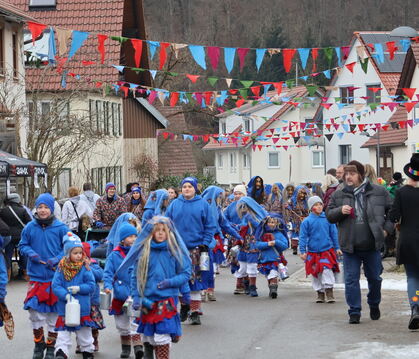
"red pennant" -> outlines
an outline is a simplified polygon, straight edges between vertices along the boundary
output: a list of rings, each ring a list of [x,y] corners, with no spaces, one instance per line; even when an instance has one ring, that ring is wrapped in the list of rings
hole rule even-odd
[[[212,65],[213,70],[216,70],[218,66],[219,62],[220,54],[220,48],[218,47],[207,47],[207,53],[210,59],[211,67]]]
[[[398,121],[398,124],[401,129],[405,128],[406,122],[407,121]]]
[[[363,124],[358,124],[358,128],[361,132],[364,131],[365,125]]]
[[[97,81],[95,84],[96,89],[97,88],[100,88],[102,86],[102,82]]]
[[[209,135],[203,135],[202,137],[204,142],[208,142],[209,140]]]
[[[206,105],[210,105],[211,101],[211,98],[213,94],[213,92],[209,91],[205,92],[204,91],[204,96],[206,104]]]
[[[124,94],[124,98],[127,98],[128,96],[129,88],[124,86],[121,86],[120,89]]]
[[[101,64],[104,64],[105,54],[105,47],[104,43],[108,37],[107,35],[99,34],[97,35],[98,41],[98,50],[101,56]]]
[[[131,43],[133,47],[135,52],[134,56],[135,62],[136,67],[140,67],[140,64],[142,52],[143,41],[138,39],[131,39]]]
[[[196,75],[186,74],[186,76],[192,83],[196,83],[197,79],[201,76],[200,75]]]
[[[393,102],[390,102],[388,103],[383,103],[384,106],[387,106],[393,113],[394,109],[398,106],[398,103]]]
[[[251,49],[247,48],[239,48],[238,47],[237,52],[239,58],[240,68],[240,72],[241,72],[244,66],[244,63],[245,57],[249,51]]]
[[[252,145],[252,150],[255,151],[256,147],[256,145]]]
[[[268,130],[272,133],[270,134],[274,134],[275,130],[276,129],[270,129]]]
[[[27,24],[30,31],[32,35],[32,39],[33,45],[35,45],[35,41],[43,32],[46,29],[47,25],[42,24],[29,21],[28,20]]]
[[[262,145],[257,145],[257,146],[260,152],[262,149]]]
[[[312,52],[313,66],[312,71],[313,73],[317,71],[317,67],[316,62],[318,55],[318,50],[320,49],[316,48],[312,48],[311,54]]]
[[[287,151],[287,150],[289,146],[287,145],[286,147],[284,144],[283,148]]]
[[[253,94],[257,97],[259,97],[260,91],[260,86],[254,86],[249,88],[251,89],[251,90]]]
[[[172,92],[170,96],[170,106],[172,107],[176,105],[178,101],[179,97],[179,92]]]
[[[279,96],[281,94],[283,86],[283,82],[275,82],[271,84],[275,87],[275,88],[277,91],[277,95]]]
[[[413,120],[411,119],[406,121],[408,125],[412,128],[413,126]]]
[[[292,64],[292,60],[295,54],[296,50],[297,49],[283,49],[282,51],[284,68],[287,73],[290,71]]]
[[[385,132],[386,131],[388,130],[390,126],[389,125],[386,125],[382,126],[382,128]]]
[[[395,59],[394,58],[394,55],[395,53],[398,49],[399,48],[395,46],[395,41],[389,41],[391,42],[386,42],[387,50],[389,51],[390,59],[391,60]]]
[[[320,105],[328,110],[330,109],[330,107],[334,104],[328,103],[320,103]]]
[[[163,132],[163,138],[166,139],[169,137],[169,133],[167,132]]]
[[[275,145],[279,140],[281,138],[278,137],[274,138],[272,138],[272,141]]]
[[[167,57],[166,49],[170,44],[165,42],[161,42],[160,45],[160,60],[159,69],[162,70],[166,61]]]
[[[196,100],[199,105],[202,105],[202,93],[198,92],[194,92],[194,95]]]
[[[234,95],[235,94],[237,94],[238,90],[236,89],[230,89],[229,92]]]
[[[404,104],[406,109],[409,114],[411,111],[415,106],[418,102],[416,101],[412,102],[407,102]]]
[[[341,50],[343,54],[343,60],[346,60],[348,58],[350,51],[350,46],[344,46],[340,48],[342,49]]]
[[[245,143],[249,140],[250,137],[249,136],[245,136],[243,137],[242,138],[242,142]]]
[[[331,125],[332,124],[325,124],[326,129],[330,131]]]
[[[356,62],[353,62],[344,66],[347,68],[352,74],[353,72],[354,67],[356,63]]]
[[[158,94],[157,91],[152,91],[154,90],[150,91],[150,93],[148,97],[148,101],[151,105],[153,103],[156,98]]]
[[[240,100],[236,101],[236,106],[238,107],[242,106],[245,102],[245,100],[243,99],[238,99]]]
[[[415,94],[416,88],[402,88],[403,92],[407,95],[409,99],[412,99],[413,95]]]

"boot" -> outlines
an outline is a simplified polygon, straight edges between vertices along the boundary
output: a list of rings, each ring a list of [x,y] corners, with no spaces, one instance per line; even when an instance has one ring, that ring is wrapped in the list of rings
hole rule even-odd
[[[277,297],[277,293],[278,285],[276,284],[270,284],[269,287],[269,297],[273,298],[271,299],[276,299]]]
[[[54,357],[55,347],[53,346],[47,346],[46,351],[46,353],[44,359],[54,359],[55,355]]]
[[[154,359],[154,347],[149,342],[145,342],[144,345],[144,355],[143,359]]]
[[[84,352],[82,353],[83,355],[83,359],[92,359],[94,358],[94,354],[89,352]]]
[[[66,359],[68,358],[66,354],[60,349],[59,349],[55,355],[55,359]]]
[[[97,329],[92,329],[92,333],[93,339],[94,339],[93,344],[95,348],[94,347],[94,352],[98,352],[99,350],[98,338],[99,334],[99,330]]]
[[[197,311],[190,313],[190,324],[193,325],[201,325],[200,317],[198,312]]]
[[[131,338],[128,334],[128,336],[121,336],[121,346],[122,350],[120,356],[120,358],[128,358],[130,357],[131,349]]]
[[[325,303],[325,293],[320,291],[317,291],[318,297],[317,295],[316,303]]]
[[[419,329],[419,307],[418,305],[414,305],[412,308],[412,312],[411,317],[409,321],[408,329],[410,330],[414,330]]]
[[[243,279],[241,278],[237,278],[236,285],[236,289],[234,290],[234,294],[238,295],[240,294],[244,294],[245,292],[244,288]]]
[[[248,279],[245,279],[243,283],[244,283],[244,291],[246,295],[249,295],[250,294],[250,290],[249,281]]]
[[[181,304],[180,313],[180,318],[181,322],[185,322],[187,320],[190,309],[190,305],[188,304]]]
[[[258,297],[258,296],[256,285],[249,285],[249,293],[251,297]]]
[[[212,290],[207,292],[208,301],[216,301],[216,297],[214,291]]]
[[[46,348],[46,344],[43,340],[35,343],[35,346],[32,359],[43,359],[44,357],[44,352]]]
[[[327,303],[334,303],[335,301],[333,293],[333,288],[326,288],[325,290],[325,294]]]
[[[135,359],[142,359],[144,357],[144,353],[143,346],[141,345],[135,345],[134,348],[134,353]]]
[[[81,354],[82,353],[79,345],[77,345],[76,348],[75,353],[77,354]]]
[[[206,302],[207,300],[207,291],[201,291],[201,300],[202,302]]]

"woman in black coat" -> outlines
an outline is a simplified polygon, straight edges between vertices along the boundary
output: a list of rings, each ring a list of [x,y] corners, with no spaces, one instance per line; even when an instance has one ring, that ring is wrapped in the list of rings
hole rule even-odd
[[[419,223],[418,219],[419,209],[419,153],[415,153],[412,157],[410,162],[404,168],[404,172],[408,177],[406,185],[397,190],[392,208],[389,214],[391,220],[400,223],[400,233],[397,245],[397,264],[403,264],[407,275],[407,285],[409,301],[412,309],[412,314],[409,323],[408,328],[412,330],[419,329],[419,232]]]
[[[5,248],[5,256],[9,279],[11,275],[11,261],[14,251],[20,240],[22,230],[27,223],[31,221],[31,217],[27,211],[23,206],[19,195],[15,193],[9,195],[9,197],[4,200],[4,207],[0,211],[0,219],[8,225],[9,233],[11,237],[11,241]],[[19,254],[19,273],[26,279],[26,258]],[[19,217],[19,220],[15,217]]]

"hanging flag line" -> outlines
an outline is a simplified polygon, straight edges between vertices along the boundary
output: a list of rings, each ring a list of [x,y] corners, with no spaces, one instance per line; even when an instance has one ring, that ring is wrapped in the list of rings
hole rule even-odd
[[[157,49],[160,49],[159,60],[159,69],[163,68],[167,59],[167,48],[170,47],[177,57],[179,50],[187,47],[192,57],[199,66],[205,70],[207,69],[207,55],[213,71],[217,69],[220,62],[221,50],[224,50],[224,63],[229,74],[234,66],[236,53],[239,60],[239,67],[242,72],[245,62],[245,58],[251,49],[255,51],[255,67],[259,70],[266,53],[272,55],[281,53],[285,72],[290,72],[293,59],[298,51],[302,69],[305,70],[310,53],[312,54],[313,73],[317,67],[316,62],[321,49],[330,64],[335,55],[339,65],[348,58],[352,46],[330,47],[296,48],[251,48],[208,46],[162,42],[117,36],[113,36],[92,32],[85,32],[55,27],[59,44],[58,52],[61,57],[66,53],[66,42],[71,36],[72,40],[68,56],[69,61],[85,42],[89,36],[96,35],[98,43],[98,49],[102,64],[106,55],[105,41],[109,39],[117,41],[121,44],[130,41],[134,50],[134,60],[137,67],[139,67],[144,43],[148,45],[151,59],[153,59]],[[366,45],[374,54],[372,55],[378,63],[383,63],[385,59],[385,53],[382,43],[371,43]],[[34,45],[36,39],[47,29],[48,25],[27,21]],[[396,52],[399,48],[394,40],[385,43],[390,60],[393,60]],[[50,40],[50,45],[54,42],[54,46],[50,46],[49,57],[50,62],[55,61],[55,35],[53,26],[49,26],[50,34],[54,39]],[[403,51],[407,51],[411,43],[410,39],[400,39],[399,44]],[[364,58],[366,48],[362,45],[358,51],[360,56]],[[419,42],[419,37],[411,39],[414,41]]]

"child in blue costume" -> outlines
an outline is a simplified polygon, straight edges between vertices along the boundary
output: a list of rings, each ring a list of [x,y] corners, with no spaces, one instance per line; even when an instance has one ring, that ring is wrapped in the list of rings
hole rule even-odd
[[[91,247],[89,243],[82,242],[84,254],[86,255],[86,260],[94,276],[96,284],[95,287],[95,291],[91,295],[91,312],[90,316],[95,325],[92,329],[93,343],[95,353],[99,350],[98,338],[99,334],[99,330],[105,329],[104,320],[100,308],[100,288],[99,284],[103,278],[104,271],[96,260],[91,258]],[[76,351],[76,353],[81,353],[80,349],[78,344]]]
[[[129,256],[119,269],[118,272],[134,265],[131,288],[134,302],[133,309],[141,309],[141,315],[137,319],[138,325],[138,332],[141,333],[144,344],[146,358],[153,358],[153,350],[157,359],[164,359],[169,358],[170,343],[179,341],[181,334],[180,318],[176,308],[178,295],[181,288],[191,277],[191,261],[189,257],[189,252],[180,236],[168,218],[156,216],[146,224]]]
[[[285,227],[284,224],[280,223],[280,218],[270,215],[261,222],[255,233],[256,241],[255,246],[260,252],[258,263],[258,269],[261,274],[265,275],[268,281],[269,291],[269,296],[273,299],[277,298],[278,281],[279,273],[279,264],[280,264],[283,251],[288,248],[288,241],[286,237]]]
[[[133,213],[128,212],[120,215],[112,226],[107,238],[108,245],[106,255],[107,257],[111,253],[114,248],[119,245],[120,241],[120,236],[119,231],[122,225],[128,223],[132,225],[137,228],[137,232],[139,232],[141,228],[141,223],[138,219]]]
[[[36,212],[33,220],[26,225],[22,232],[19,247],[20,252],[28,258],[27,265],[27,273],[30,279],[27,295],[24,304],[24,309],[29,311],[29,319],[33,330],[35,346],[33,355],[33,359],[54,359],[54,350],[57,334],[54,328],[57,320],[57,304],[58,300],[51,288],[51,283],[57,266],[63,255],[63,239],[69,230],[67,226],[54,217],[54,197],[48,193],[44,193],[39,196],[35,202]],[[47,340],[44,339],[44,328],[48,330]],[[46,348],[46,353],[44,358],[44,352]]]
[[[167,190],[163,189],[159,189],[150,193],[150,194],[144,208],[145,208],[142,219],[142,226],[144,226],[152,217],[157,216],[164,215],[169,203],[169,194]]]
[[[237,203],[239,215],[242,217],[242,225],[240,231],[242,239],[238,243],[240,246],[240,251],[238,257],[240,268],[235,274],[236,277],[242,281],[248,279],[249,286],[247,291],[246,283],[239,283],[243,289],[245,286],[245,291],[253,297],[257,297],[258,295],[256,288],[257,266],[259,254],[259,251],[256,247],[255,232],[261,221],[268,216],[268,214],[265,209],[250,197],[243,197]]]
[[[283,209],[283,201],[282,196],[283,186],[281,183],[277,182],[272,187],[271,193],[268,195],[267,200],[265,204],[265,208],[268,212],[277,214],[278,215],[282,215]]]
[[[214,274],[217,270],[217,266],[225,261],[224,250],[224,239],[223,232],[231,236],[237,240],[240,240],[241,236],[225,217],[221,208],[223,199],[224,191],[222,188],[215,186],[209,186],[202,194],[203,199],[207,201],[211,207],[212,215],[216,220],[217,229],[214,238],[216,242],[215,248],[210,253],[210,268],[209,275],[210,275],[207,293],[209,301],[215,301],[216,299],[214,291],[215,285],[215,276]]]
[[[291,204],[289,208],[290,216],[290,220],[292,225],[291,242],[291,247],[293,250],[293,254],[297,255],[299,239],[300,226],[302,222],[309,214],[307,202],[310,195],[309,189],[305,186],[300,185],[295,188],[293,195],[291,199]]]
[[[191,294],[191,311],[190,320],[192,325],[201,325],[199,314],[201,307],[201,296],[200,291],[208,288],[208,285],[202,276],[199,264],[201,252],[208,252],[215,233],[217,228],[215,219],[212,214],[209,204],[200,196],[196,194],[198,187],[197,179],[193,177],[187,177],[181,182],[182,194],[169,205],[166,214],[173,222],[176,228],[182,236],[184,242],[190,253],[192,264],[192,275],[189,283]]]
[[[58,316],[55,329],[59,332],[56,343],[55,350],[55,359],[68,359],[71,346],[71,333],[75,332],[81,351],[83,355],[83,359],[93,358],[94,344],[93,346],[92,328],[95,325],[90,316],[91,306],[91,302],[90,298],[95,289],[95,281],[94,276],[87,263],[80,238],[73,233],[69,232],[64,238],[64,251],[65,255],[59,263],[52,282],[52,288],[54,293],[58,298]],[[80,325],[75,327],[68,327],[65,323],[65,310],[66,302],[70,300],[72,296],[79,301],[80,307]]]
[[[131,341],[133,346],[136,359],[142,358],[143,352],[142,342],[140,336],[137,332],[137,326],[133,323],[134,317],[128,315],[123,309],[125,303],[130,296],[130,289],[132,266],[125,271],[121,271],[116,275],[117,270],[129,252],[137,237],[137,231],[135,227],[125,222],[119,229],[120,243],[116,246],[108,257],[106,262],[104,274],[104,292],[109,293],[113,290],[113,299],[109,314],[114,316],[116,327],[120,335],[122,351],[120,357],[129,359],[131,351]]]
[[[329,223],[323,210],[323,202],[317,195],[309,198],[308,203],[308,207],[311,212],[309,216],[302,222],[300,229],[300,258],[305,261],[306,275],[312,275],[312,284],[313,288],[317,293],[317,303],[323,303],[327,300],[328,304],[334,302],[333,289],[335,281],[334,272],[339,272],[339,267],[337,261],[337,255],[342,255],[339,246],[336,225]]]

